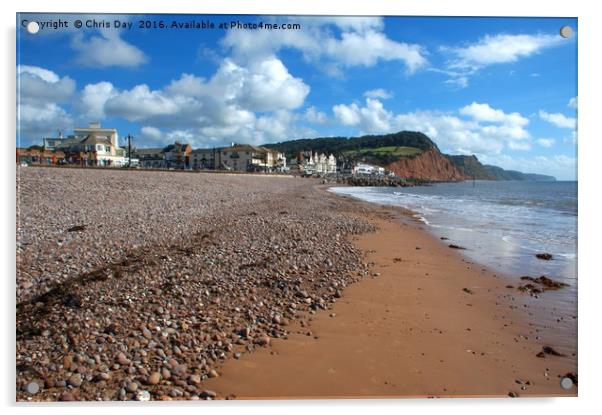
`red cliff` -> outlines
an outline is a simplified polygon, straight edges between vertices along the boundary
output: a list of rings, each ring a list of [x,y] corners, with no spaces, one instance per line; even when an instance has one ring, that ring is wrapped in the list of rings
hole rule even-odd
[[[387,168],[398,176],[402,177],[434,181],[457,181],[466,179],[466,176],[457,168],[453,164],[449,159],[441,154],[436,148],[433,147],[414,157],[403,158],[388,165]]]

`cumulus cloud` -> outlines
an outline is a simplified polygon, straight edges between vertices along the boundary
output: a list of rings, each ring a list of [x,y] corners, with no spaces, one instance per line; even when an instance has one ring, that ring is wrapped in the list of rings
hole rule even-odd
[[[571,97],[567,105],[569,107],[574,109],[578,109],[578,97]]]
[[[229,31],[221,43],[227,50],[231,50],[236,60],[248,61],[271,55],[285,48],[295,49],[301,52],[306,61],[318,64],[326,73],[337,76],[341,74],[341,67],[361,66],[370,67],[382,61],[399,61],[404,63],[407,72],[411,74],[428,63],[423,46],[397,41],[389,38],[383,31],[384,23],[382,18],[350,17],[307,17],[294,20],[303,24],[303,30],[288,30],[279,32],[277,36],[268,31]],[[278,19],[280,23],[289,21]]]
[[[67,76],[61,77],[54,72],[37,66],[19,65],[17,71],[19,77],[18,82],[19,99],[23,102],[34,104],[42,102],[62,102],[70,98],[76,90],[76,82]]]
[[[90,118],[116,117],[143,124],[139,134],[144,140],[166,143],[178,135],[192,144],[200,146],[204,143],[211,146],[228,143],[232,140],[256,143],[290,138],[292,134],[306,133],[316,135],[314,130],[295,127],[300,115],[290,112],[302,106],[311,88],[300,78],[294,77],[279,59],[272,55],[243,65],[237,64],[231,59],[224,59],[214,74],[207,79],[186,72],[163,88],[153,89],[145,84],[136,85],[130,89],[120,90],[107,81],[86,85],[80,94],[79,105],[80,112]],[[314,109],[306,113],[317,123],[326,122],[326,115]]]
[[[77,53],[75,61],[79,64],[84,66],[103,67],[119,66],[128,67],[136,67],[147,62],[148,58],[143,51],[131,44],[123,40],[120,35],[120,31],[114,30],[100,30],[98,35],[94,35],[87,38],[81,33],[75,34],[72,40],[71,46]]]
[[[100,120],[105,118],[105,105],[107,101],[117,96],[118,92],[111,82],[100,82],[95,84],[89,84],[85,86],[80,95],[80,101],[79,106],[81,115],[89,120]]]
[[[335,105],[332,109],[335,119],[343,125],[357,127],[361,133],[388,133],[403,130],[422,131],[438,143],[443,150],[453,153],[468,154],[478,153],[499,154],[506,148],[513,150],[526,151],[531,148],[531,138],[529,133],[525,128],[530,121],[518,113],[507,113],[499,109],[493,108],[489,105],[475,102],[459,109],[457,114],[432,111],[420,111],[396,114],[386,109],[380,100],[367,98],[364,107],[356,103]]]
[[[549,113],[541,109],[538,114],[540,118],[560,128],[567,128],[576,129],[576,119],[572,117],[567,117],[560,113]]]
[[[516,112],[510,113],[508,114],[501,110],[493,108],[487,104],[482,104],[475,102],[463,107],[459,110],[460,114],[469,116],[475,120],[480,122],[484,121],[487,122],[502,123],[513,126],[523,126],[528,124],[529,120]]]
[[[140,134],[141,138],[151,141],[160,141],[164,136],[160,129],[150,126],[143,126],[140,130]]]
[[[370,67],[375,65],[379,61],[391,61],[396,60],[404,62],[409,73],[412,73],[422,66],[426,65],[426,59],[424,56],[422,47],[418,45],[399,42],[394,41],[390,39],[383,33],[371,30],[362,33],[358,32],[343,32],[340,39],[331,38],[326,40],[324,52],[329,57],[336,61],[341,62],[346,66],[359,66]]]
[[[176,100],[171,97],[166,96],[162,91],[154,90],[150,90],[146,84],[136,86],[130,90],[123,91],[116,94],[105,103],[105,110],[107,114],[124,118],[130,121],[142,121],[150,118],[154,116],[162,116],[175,114],[179,108]]]
[[[17,69],[18,76],[17,93],[18,100],[17,115],[18,119],[17,126],[18,138],[20,142],[39,142],[43,136],[55,135],[57,131],[72,128],[73,119],[60,104],[69,102],[76,91],[76,82],[67,76],[62,77],[50,70],[35,66],[19,65]]]
[[[393,93],[390,91],[386,90],[382,88],[376,88],[378,89],[374,89],[366,91],[363,94],[364,97],[370,98],[389,99],[393,97]]]
[[[311,123],[316,124],[324,124],[328,122],[328,118],[326,114],[324,112],[317,110],[314,106],[310,106],[305,112],[304,116],[305,120]]]
[[[359,125],[361,121],[360,114],[360,108],[355,102],[349,105],[343,104],[334,105],[332,109],[334,115],[339,122],[344,125],[351,126],[355,126]]]

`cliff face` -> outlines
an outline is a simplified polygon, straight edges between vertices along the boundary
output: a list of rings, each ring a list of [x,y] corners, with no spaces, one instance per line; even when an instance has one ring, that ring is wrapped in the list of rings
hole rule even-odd
[[[436,148],[433,147],[412,158],[404,158],[388,165],[387,168],[398,176],[402,177],[434,181],[455,181],[464,180],[467,178],[464,173],[459,170],[449,159],[441,154]]]

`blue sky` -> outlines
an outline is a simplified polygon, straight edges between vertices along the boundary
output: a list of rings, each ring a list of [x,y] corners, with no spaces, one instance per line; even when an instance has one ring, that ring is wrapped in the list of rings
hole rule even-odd
[[[577,57],[577,19],[568,18],[318,17],[151,15],[18,15],[18,146],[40,143],[43,136],[55,136],[58,129],[69,135],[74,128],[95,121],[118,129],[122,137],[131,132],[138,147],[161,146],[179,139],[199,148],[239,142],[259,144],[298,138],[341,135],[348,136],[415,130],[428,134],[444,152],[452,154],[475,154],[483,162],[521,171],[551,174],[561,179],[576,179]],[[301,29],[279,30],[219,29],[219,23],[232,21],[301,24]],[[139,29],[139,20],[165,23],[213,22],[216,29]],[[45,28],[33,36],[20,26],[23,19],[43,22],[65,20],[71,27],[59,29]],[[131,29],[99,28],[73,28],[73,22],[94,20],[112,23],[116,20],[132,23]],[[572,26],[574,35],[566,40],[558,34],[563,25]]]

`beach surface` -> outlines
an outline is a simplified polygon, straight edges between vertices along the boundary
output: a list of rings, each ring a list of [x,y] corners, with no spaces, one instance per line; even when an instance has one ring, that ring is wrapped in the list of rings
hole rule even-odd
[[[555,396],[576,396],[576,387],[566,391],[560,387],[560,377],[576,370],[576,338],[565,338],[568,332],[537,324],[537,307],[507,287],[507,279],[469,261],[423,230],[416,220],[393,209],[375,207],[365,217],[379,229],[375,232],[353,237],[353,244],[367,253],[367,260],[373,264],[371,276],[349,287],[333,309],[315,316],[309,328],[299,328],[285,340],[274,341],[271,350],[263,350],[236,361],[227,362],[222,369],[223,376],[209,381],[207,386],[226,396],[231,395],[241,399],[253,399],[269,396],[277,398],[345,398]],[[536,357],[544,345],[552,345],[566,356]]]
[[[154,172],[93,171],[31,168],[21,176],[21,240],[28,243],[18,246],[17,367],[17,400],[89,400],[140,399],[147,391],[151,399],[234,398],[238,399],[359,398],[501,396],[577,396],[577,388],[562,389],[560,378],[577,372],[576,315],[550,321],[545,292],[536,299],[517,290],[510,280],[464,258],[460,252],[423,230],[421,224],[401,209],[379,207],[328,193],[316,180],[303,179]],[[57,178],[75,189],[83,183],[101,187],[113,180],[130,193],[116,209],[116,225],[103,230],[80,218],[65,220],[58,230],[44,223],[50,208],[58,210],[78,203],[82,196],[66,192],[47,202],[43,198],[56,193]],[[113,219],[102,215],[111,205],[100,193],[84,200],[85,208],[71,209],[71,216],[91,217],[97,211],[107,225]],[[138,232],[121,229],[124,214],[137,207],[145,190],[156,191],[145,199],[162,207],[139,206]],[[87,253],[77,254],[89,243],[105,246],[101,260],[116,265],[91,274],[98,267]],[[67,267],[54,273],[36,272],[46,264]],[[68,228],[86,223],[86,231],[69,233]],[[42,386],[41,391],[27,392],[32,382]],[[66,266],[60,255],[72,255]],[[24,254],[36,252],[32,260]]]

